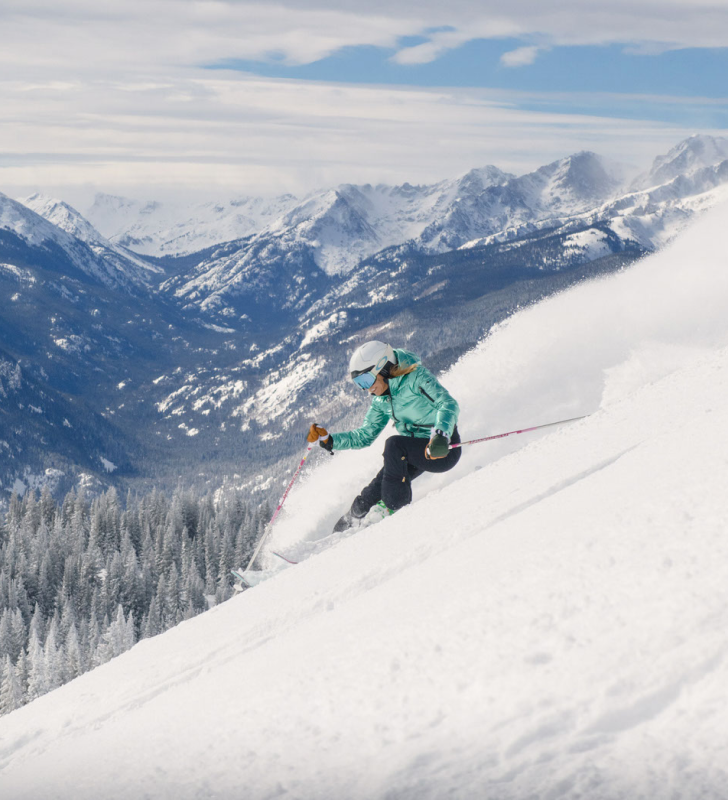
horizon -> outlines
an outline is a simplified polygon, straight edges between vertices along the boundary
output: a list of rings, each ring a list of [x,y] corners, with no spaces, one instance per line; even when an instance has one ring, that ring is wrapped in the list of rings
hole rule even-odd
[[[406,185],[422,188],[462,177],[470,172],[495,167],[505,172],[512,172],[496,164],[490,163],[470,167],[455,174],[427,182],[415,182],[405,179],[398,183],[374,182],[359,182],[344,180],[332,186],[320,186],[302,193],[283,191],[275,193],[255,193],[232,189],[215,192],[207,190],[189,194],[181,199],[174,190],[164,189],[155,194],[130,192],[126,193],[108,191],[103,187],[71,187],[65,196],[55,195],[39,187],[27,193],[10,193],[0,186],[0,193],[21,203],[36,195],[72,206],[78,212],[84,215],[99,197],[112,197],[141,204],[158,202],[170,206],[202,205],[206,203],[248,198],[269,199],[289,195],[300,201],[340,186],[383,186],[392,187]],[[655,153],[641,165],[619,162],[593,150],[578,150],[558,157],[548,162],[520,172],[511,173],[518,178],[544,166],[573,157],[587,151],[610,162],[614,167],[621,168],[626,176],[622,185],[626,187],[639,176],[649,171],[655,160],[689,139],[707,136],[713,138],[728,140],[728,136],[713,136],[709,134],[693,133]]]

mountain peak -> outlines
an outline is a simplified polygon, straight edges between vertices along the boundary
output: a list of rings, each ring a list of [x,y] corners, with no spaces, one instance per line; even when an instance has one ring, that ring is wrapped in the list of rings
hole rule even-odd
[[[503,171],[497,167],[492,165],[487,165],[480,168],[475,168],[470,170],[457,180],[458,188],[463,191],[478,193],[484,191],[488,186],[500,185],[515,177],[511,174]]]
[[[20,200],[21,203],[48,221],[77,238],[87,243],[95,243],[108,244],[107,240],[92,226],[90,222],[74,208],[65,202],[40,193],[35,193],[28,197]]]
[[[45,242],[52,241],[63,246],[70,243],[67,233],[48,221],[33,209],[26,206],[23,202],[14,200],[6,195],[0,193],[0,227],[15,233],[33,245],[41,245]]]
[[[598,204],[603,202],[617,190],[621,183],[621,167],[590,151],[580,151],[538,169],[534,175],[546,182],[542,199],[555,207],[578,209],[590,204]]]
[[[639,189],[665,184],[669,182],[680,175],[688,174],[702,168],[717,165],[728,158],[728,138],[700,134],[696,134],[680,142],[669,150],[667,154],[656,157],[650,172],[637,178],[632,188]]]

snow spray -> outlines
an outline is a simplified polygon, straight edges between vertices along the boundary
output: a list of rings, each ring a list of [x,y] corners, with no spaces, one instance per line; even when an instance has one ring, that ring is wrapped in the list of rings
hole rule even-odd
[[[244,571],[248,572],[252,566],[269,534],[276,519],[293,485],[301,471],[306,460],[310,453],[313,445],[309,444],[305,453],[300,463],[286,489],[272,517],[259,541],[257,546],[253,554]]]

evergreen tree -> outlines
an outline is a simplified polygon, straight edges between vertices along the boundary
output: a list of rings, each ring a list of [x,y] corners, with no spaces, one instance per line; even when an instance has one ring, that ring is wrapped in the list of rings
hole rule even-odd
[[[22,697],[22,703],[27,702],[28,670],[28,662],[25,649],[23,649],[20,654],[16,663],[16,674]]]
[[[107,628],[101,636],[94,658],[94,665],[100,665],[119,655],[134,644],[133,627],[133,617],[131,621],[132,632],[130,636],[122,605],[118,605],[115,619]]]
[[[63,667],[64,682],[72,680],[80,675],[84,670],[81,654],[79,639],[75,623],[69,629],[66,639]]]
[[[6,608],[0,617],[0,660],[6,656],[13,656],[14,647],[13,632],[12,628],[13,614],[11,610]]]
[[[157,635],[162,632],[162,621],[156,596],[154,596],[150,604],[149,611],[146,617],[143,628],[143,638],[150,638]]]
[[[27,695],[29,702],[45,694],[48,690],[48,684],[46,672],[46,663],[45,654],[35,630],[33,629],[28,647],[28,680]]]
[[[0,515],[0,663],[6,707],[31,700],[130,648],[138,638],[153,636],[231,596],[230,567],[241,564],[263,526],[264,513],[251,510],[240,491],[216,500],[209,494],[199,499],[190,492],[176,491],[170,499],[158,491],[139,497],[128,494],[124,510],[113,489],[89,503],[83,492],[71,492],[57,505],[46,489],[38,498],[31,490],[22,499],[14,495],[4,516]]]
[[[20,707],[23,703],[23,693],[20,681],[18,679],[16,670],[11,661],[10,657],[6,655],[3,660],[3,666],[0,677],[0,715],[10,712]]]
[[[49,627],[43,651],[45,668],[46,691],[51,691],[62,684],[63,659],[58,647],[57,640],[57,625],[54,618]]]

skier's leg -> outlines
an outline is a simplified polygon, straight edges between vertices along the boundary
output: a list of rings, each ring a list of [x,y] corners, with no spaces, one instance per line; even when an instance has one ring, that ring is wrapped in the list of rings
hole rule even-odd
[[[421,443],[425,440],[402,436],[392,436],[385,442],[383,475],[381,485],[381,497],[388,509],[394,511],[410,503],[412,498],[411,481],[415,474],[410,472],[410,467],[414,467],[419,475],[421,471],[410,460],[410,452],[415,442]]]
[[[461,455],[461,448],[452,449],[445,458],[432,460],[426,458],[425,449],[428,443],[425,439],[401,436],[394,436],[386,441],[384,457],[385,462],[381,493],[385,505],[391,510],[396,510],[410,503],[412,498],[411,481],[424,472],[442,473],[451,470],[458,462]],[[453,434],[452,443],[459,443],[460,439],[456,428]]]
[[[384,473],[384,468],[382,468],[373,479],[360,493],[355,499],[352,504],[351,511],[354,516],[360,518],[364,517],[371,508],[373,506],[382,499],[382,481]]]
[[[455,448],[449,451],[446,457],[438,459],[428,459],[424,451],[429,441],[422,439],[409,439],[410,445],[408,449],[407,456],[408,463],[414,468],[422,472],[439,473],[447,472],[457,464],[462,454],[462,448]],[[456,427],[451,438],[451,443],[458,444],[461,440]]]
[[[334,532],[340,532],[359,525],[368,512],[382,498],[381,491],[383,468],[375,477],[360,493],[354,500],[349,510],[337,522],[334,527]]]
[[[461,455],[460,447],[453,450],[444,459],[428,460],[425,456],[426,439],[403,436],[393,436],[386,441],[384,452],[384,466],[354,500],[349,511],[335,524],[334,531],[341,531],[358,524],[367,514],[372,507],[382,500],[390,511],[396,510],[411,502],[411,482],[424,472],[444,472],[454,467]],[[460,439],[456,428],[452,438],[453,443],[459,443]]]

